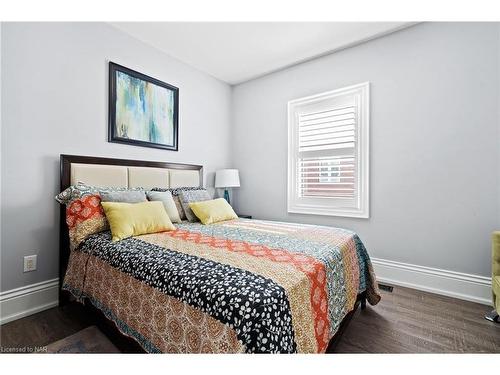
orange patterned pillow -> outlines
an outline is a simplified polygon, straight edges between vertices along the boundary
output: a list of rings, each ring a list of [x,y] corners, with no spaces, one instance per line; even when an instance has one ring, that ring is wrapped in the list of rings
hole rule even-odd
[[[144,191],[144,188],[135,188],[129,189],[125,188],[103,187],[99,187],[89,186],[80,182],[78,184],[70,186],[60,193],[55,197],[56,201],[62,204],[66,205],[66,221],[69,228],[70,248],[74,249],[84,240],[92,234],[107,230],[109,229],[109,225],[102,209],[101,202],[100,192],[107,192]]]
[[[67,205],[66,212],[66,221],[69,228],[70,248],[74,249],[85,239],[92,234],[101,232],[110,228],[102,208],[100,195],[96,194],[91,194],[76,199]]]

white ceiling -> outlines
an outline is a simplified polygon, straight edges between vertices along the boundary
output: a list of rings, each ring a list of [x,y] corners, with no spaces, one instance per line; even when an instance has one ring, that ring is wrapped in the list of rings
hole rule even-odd
[[[254,22],[250,23],[222,22],[118,22],[111,25],[153,46],[182,61],[230,84],[237,84],[280,69],[401,29],[412,25],[414,23],[394,22]]]

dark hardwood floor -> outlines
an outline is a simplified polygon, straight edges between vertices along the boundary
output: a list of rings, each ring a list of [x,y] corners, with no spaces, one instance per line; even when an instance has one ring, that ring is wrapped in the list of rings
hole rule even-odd
[[[341,353],[500,353],[500,324],[487,321],[483,316],[493,308],[484,305],[401,287],[394,287],[392,294],[381,290],[382,299],[380,303],[373,307],[368,305],[365,311],[358,310],[346,330],[335,351]]]
[[[73,302],[61,308],[57,307],[17,320],[10,322],[0,326],[0,348],[21,348],[28,347],[32,348],[37,347],[44,346],[73,334],[93,324],[93,319],[86,314],[86,311],[81,304]]]
[[[381,302],[375,307],[369,306],[363,311],[358,309],[335,349],[338,353],[477,353],[481,352],[500,353],[500,325],[487,321],[482,317],[491,307],[401,287],[395,287],[392,293],[382,291],[383,295]],[[43,346],[68,336],[94,323],[93,319],[80,304],[72,303],[62,308],[55,308],[0,326],[0,346],[4,348]],[[115,338],[109,337],[119,349],[121,344]]]

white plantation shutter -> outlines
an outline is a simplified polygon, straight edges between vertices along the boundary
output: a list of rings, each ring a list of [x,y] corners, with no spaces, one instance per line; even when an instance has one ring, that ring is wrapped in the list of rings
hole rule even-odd
[[[289,146],[288,211],[292,212],[361,217],[368,217],[368,83],[317,95],[289,102]]]
[[[355,193],[354,161],[353,157],[313,158],[303,158],[299,160],[299,169],[298,173],[299,183],[299,196],[304,197],[310,196],[313,197],[324,197],[328,198],[337,197],[354,197]]]
[[[354,101],[350,105],[335,107],[332,103],[330,109],[326,110],[307,112],[298,115],[298,138],[299,142],[298,159],[298,170],[299,196],[326,197],[354,197],[355,191],[354,171],[355,165],[355,137],[357,116],[356,112],[357,108]]]

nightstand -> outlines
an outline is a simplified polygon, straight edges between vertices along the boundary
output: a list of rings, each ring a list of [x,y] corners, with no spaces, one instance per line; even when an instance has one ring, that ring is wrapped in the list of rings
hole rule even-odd
[[[237,214],[239,218],[252,219],[252,216],[250,215]]]

